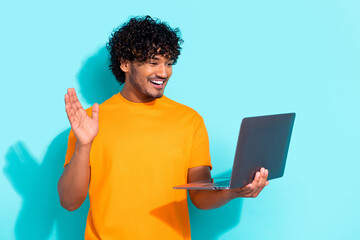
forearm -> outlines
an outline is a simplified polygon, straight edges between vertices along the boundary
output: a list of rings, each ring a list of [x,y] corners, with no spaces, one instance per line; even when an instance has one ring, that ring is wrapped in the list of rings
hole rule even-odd
[[[220,207],[229,202],[233,198],[228,190],[189,190],[189,194],[192,202],[197,208],[205,210],[212,209]]]
[[[87,195],[90,176],[89,158],[90,154],[91,145],[81,146],[77,144],[75,148],[75,151],[70,162],[65,168],[63,173],[58,183],[58,191],[61,205],[67,210],[72,211],[76,209],[81,206]]]

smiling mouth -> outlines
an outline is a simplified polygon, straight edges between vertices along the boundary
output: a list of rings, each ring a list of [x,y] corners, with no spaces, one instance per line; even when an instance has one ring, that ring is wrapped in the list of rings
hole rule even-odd
[[[149,80],[150,82],[156,85],[161,86],[164,84],[165,80]]]
[[[156,77],[149,77],[148,80],[152,85],[155,88],[159,90],[160,90],[164,89],[165,85],[165,83],[167,80],[166,78]]]

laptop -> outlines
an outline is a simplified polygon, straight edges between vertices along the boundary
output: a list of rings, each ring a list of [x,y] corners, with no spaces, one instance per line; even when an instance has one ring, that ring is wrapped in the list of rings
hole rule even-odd
[[[295,113],[280,114],[245,118],[242,121],[239,134],[232,171],[231,178],[211,179],[186,184],[173,187],[175,189],[200,189],[208,190],[231,189],[245,186],[253,181],[256,173],[262,167],[269,169],[268,180],[282,177],[284,173],[287,155],[295,117]]]

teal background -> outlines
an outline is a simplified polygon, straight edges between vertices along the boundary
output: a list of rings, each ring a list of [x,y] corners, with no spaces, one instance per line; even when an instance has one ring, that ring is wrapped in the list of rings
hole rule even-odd
[[[293,239],[360,239],[359,217],[360,213],[359,175],[360,99],[360,2],[355,0],[315,0],[204,1],[42,1],[29,1],[1,1],[0,6],[1,37],[0,42],[1,115],[0,134],[0,239],[79,239],[83,237],[88,201],[76,212],[67,212],[60,207],[56,190],[57,181],[62,171],[69,125],[64,109],[63,97],[68,87],[76,87],[84,107],[103,100],[120,90],[107,67],[107,54],[105,45],[112,30],[130,16],[149,14],[168,22],[171,26],[180,28],[184,39],[183,51],[166,90],[166,95],[197,110],[204,118],[209,134],[214,176],[230,175],[240,121],[243,117],[286,112],[297,112],[284,178],[273,180],[257,199],[238,199],[219,209],[203,211],[190,206],[190,213],[193,239],[268,239],[272,240]]]

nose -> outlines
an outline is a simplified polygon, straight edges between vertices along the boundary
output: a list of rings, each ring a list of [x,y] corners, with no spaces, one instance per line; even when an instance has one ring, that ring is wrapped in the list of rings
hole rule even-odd
[[[164,64],[159,64],[158,67],[156,74],[158,77],[165,78],[167,77],[166,65]]]

